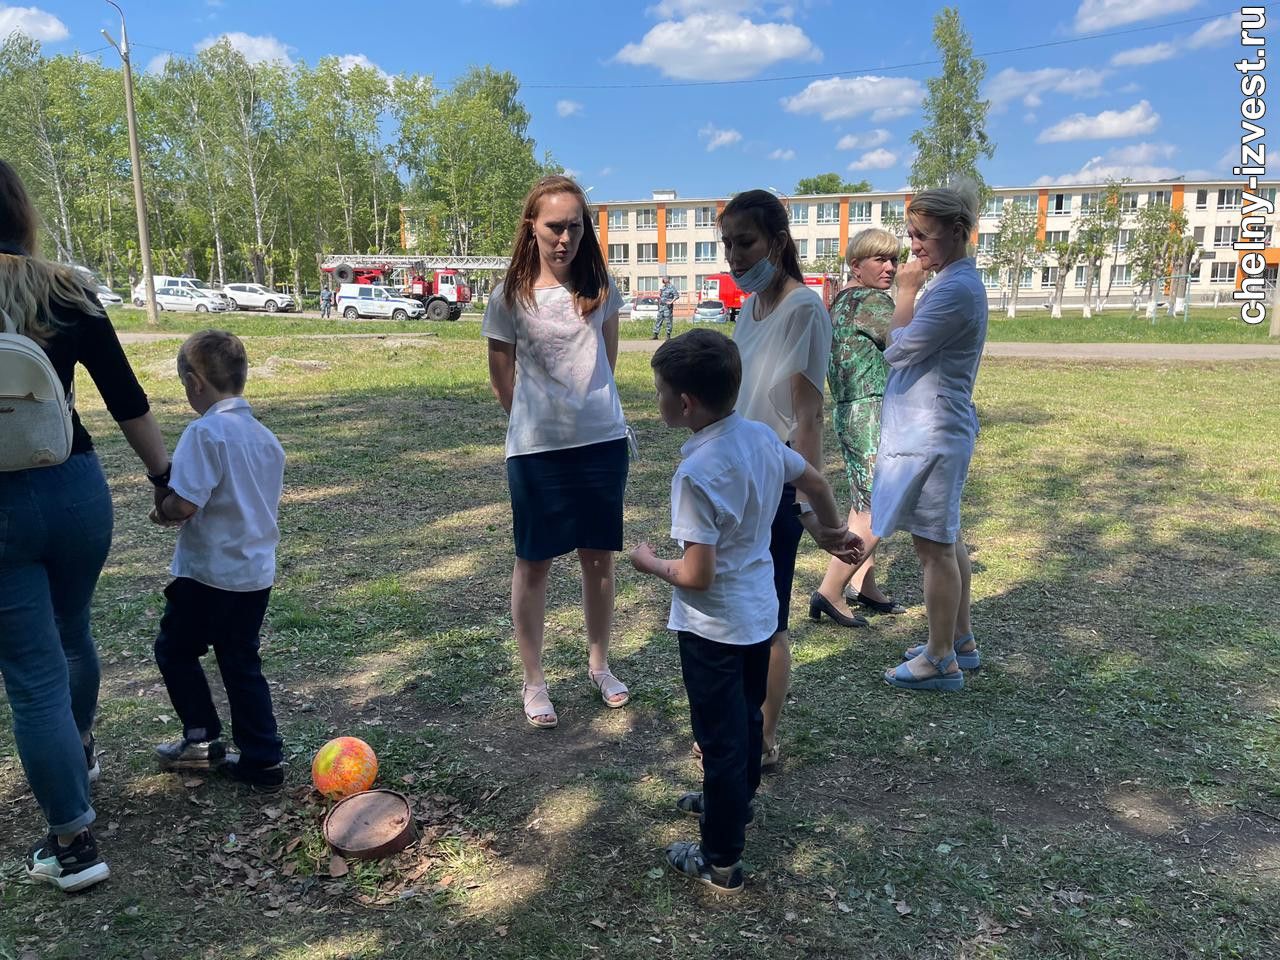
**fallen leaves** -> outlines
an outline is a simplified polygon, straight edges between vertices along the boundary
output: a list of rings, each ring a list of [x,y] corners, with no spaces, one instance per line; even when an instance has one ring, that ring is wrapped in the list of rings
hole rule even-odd
[[[331,857],[328,867],[328,875],[332,878],[337,878],[345,876],[349,871],[349,867],[345,859],[339,855],[335,854]]]

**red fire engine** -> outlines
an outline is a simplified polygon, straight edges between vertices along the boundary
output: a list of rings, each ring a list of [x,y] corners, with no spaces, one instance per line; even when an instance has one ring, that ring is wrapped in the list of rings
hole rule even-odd
[[[334,288],[345,283],[386,285],[397,288],[406,296],[424,303],[427,318],[433,320],[457,320],[473,297],[466,277],[458,265],[442,266],[434,261],[441,258],[420,258],[401,256],[329,256],[321,265],[321,270],[331,276]]]

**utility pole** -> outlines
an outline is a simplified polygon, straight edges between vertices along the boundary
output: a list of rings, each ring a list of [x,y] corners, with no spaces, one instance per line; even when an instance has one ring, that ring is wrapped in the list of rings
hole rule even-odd
[[[152,268],[149,229],[142,178],[141,160],[133,95],[132,75],[124,14],[119,5],[112,0],[106,0],[121,16],[121,41],[118,45],[105,29],[100,32],[120,55],[123,66],[123,80],[137,223],[148,323],[158,325],[158,318],[155,289]]]

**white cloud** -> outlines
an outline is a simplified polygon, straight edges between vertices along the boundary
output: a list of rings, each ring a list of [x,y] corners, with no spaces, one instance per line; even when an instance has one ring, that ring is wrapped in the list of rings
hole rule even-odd
[[[581,171],[571,168],[566,167],[563,171],[563,175],[572,179],[578,180],[581,174]]]
[[[383,80],[389,83],[393,77],[363,54],[347,54],[339,57],[339,70],[345,75],[353,69],[358,67],[375,71]]]
[[[860,159],[849,164],[848,169],[853,171],[874,170],[884,170],[895,166],[898,162],[898,155],[883,148],[877,148],[862,155]]]
[[[1105,31],[1122,25],[1182,12],[1195,6],[1200,0],[1083,0],[1075,14],[1075,29],[1081,33]]]
[[[781,102],[787,111],[795,113],[819,113],[824,121],[856,116],[870,111],[873,120],[884,120],[909,113],[918,107],[924,96],[923,87],[915,79],[884,77],[867,75],[849,78],[836,77],[812,82],[797,95],[782,98]]]
[[[1167,42],[1160,42],[1155,44],[1134,48],[1120,52],[1112,56],[1110,60],[1111,65],[1120,67],[1145,65],[1169,59],[1176,55],[1177,49],[1175,44]]]
[[[676,19],[703,13],[723,13],[740,14],[760,9],[757,0],[662,0],[645,11],[662,19]]]
[[[55,42],[69,37],[69,31],[65,24],[56,16],[36,7],[13,7],[0,5],[0,41],[14,33],[20,33],[40,42]]]
[[[656,67],[666,76],[679,79],[708,80],[738,80],[755,76],[777,62],[790,59],[820,60],[821,53],[800,28],[790,24],[770,23],[758,24],[730,13],[698,13],[680,21],[665,21],[654,26],[639,43],[629,43],[616,54],[616,60],[635,65]]]
[[[556,102],[556,110],[558,115],[563,118],[571,116],[580,113],[583,108],[583,104],[579,102],[567,99],[561,99]]]
[[[172,56],[167,53],[161,53],[151,58],[148,62],[145,68],[145,73],[152,75],[161,75]]]
[[[1115,139],[1151,133],[1159,126],[1160,115],[1154,112],[1148,100],[1143,100],[1128,109],[1121,111],[1105,111],[1093,116],[1077,113],[1042,131],[1037,138],[1037,142],[1044,143],[1099,139]]]
[[[1170,159],[1177,150],[1172,145],[1141,143],[1111,150],[1104,155],[1092,157],[1077,171],[1057,176],[1043,176],[1035,181],[1035,186],[1064,185],[1083,183],[1098,183],[1110,179],[1128,179],[1140,182],[1166,180],[1178,176],[1180,172],[1177,168],[1160,164],[1156,161]]]
[[[1022,71],[1012,68],[1003,69],[991,79],[982,95],[991,101],[993,111],[1000,112],[1015,100],[1020,100],[1024,106],[1035,108],[1041,105],[1043,95],[1050,92],[1070,95],[1078,98],[1099,95],[1102,91],[1103,80],[1110,74],[1107,70],[1088,68],[1072,69],[1053,67],[1030,71]]]
[[[614,171],[611,166],[604,166],[599,172],[598,176],[605,177],[611,175]]]
[[[1186,41],[1186,46],[1191,49],[1198,49],[1208,46],[1215,45],[1233,36],[1238,36],[1243,17],[1237,12],[1214,20],[1203,25],[1188,37]]]
[[[212,46],[224,39],[250,63],[258,63],[280,61],[286,66],[291,66],[293,62],[288,53],[290,48],[272,36],[255,36],[239,32],[232,32],[206,38],[197,43],[195,49],[200,52]]]
[[[859,134],[847,134],[839,140],[836,146],[838,150],[868,149],[880,146],[887,142],[892,137],[889,131],[877,128],[868,132]]]
[[[769,159],[773,160],[788,161],[793,160],[796,156],[794,149],[789,148],[785,149],[779,148],[772,151],[769,155]]]
[[[494,6],[505,8],[514,6],[518,4],[521,0],[487,0],[487,2]]]
[[[707,151],[709,152],[722,147],[731,145],[742,140],[742,134],[734,129],[721,129],[716,127],[711,123],[699,130],[699,137],[708,140]]]

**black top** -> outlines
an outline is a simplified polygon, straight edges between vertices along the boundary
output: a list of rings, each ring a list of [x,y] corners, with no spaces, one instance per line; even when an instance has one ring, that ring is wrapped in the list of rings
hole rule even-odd
[[[105,315],[94,315],[54,301],[53,310],[59,324],[43,347],[59,377],[65,391],[70,391],[73,382],[75,363],[80,362],[88,371],[114,420],[118,422],[134,419],[149,411],[149,402],[130,366],[113,327]],[[91,437],[82,425],[78,413],[73,411],[73,429],[72,454],[93,450]]]

